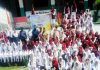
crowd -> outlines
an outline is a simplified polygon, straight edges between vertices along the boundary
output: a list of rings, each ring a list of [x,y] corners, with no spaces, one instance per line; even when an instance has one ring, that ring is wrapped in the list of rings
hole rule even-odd
[[[34,26],[34,28],[32,29],[30,28],[27,32],[22,29],[24,28],[21,28],[21,30],[18,34],[15,29],[15,31],[5,31],[1,33],[0,34],[0,62],[10,62],[8,61],[14,62],[18,61],[19,62],[23,60],[21,59],[29,58],[28,67],[29,70],[43,70],[41,69],[48,70],[87,70],[99,70],[100,68],[100,34],[97,33],[99,32],[95,32],[93,24],[93,18],[90,11],[81,12],[77,14],[75,11],[73,16],[70,12],[66,12],[64,15],[64,17],[61,25],[56,25],[55,22],[56,22],[55,18],[55,14],[53,14],[54,10],[52,8],[52,13],[53,25],[51,26],[51,30],[47,33],[45,29],[45,28]]]
[[[43,31],[41,34],[41,28],[40,30],[39,39],[34,41],[34,47],[33,54],[31,54],[28,65],[29,70],[43,70],[41,69],[48,70],[99,70],[100,64],[100,34],[97,33],[99,32],[95,32],[93,23],[93,19],[90,11],[87,11],[83,12],[79,13],[81,14],[76,14],[76,16],[74,15],[70,15],[69,13],[64,15],[63,21],[61,26],[54,26],[54,23],[51,30],[48,34],[47,37]]]

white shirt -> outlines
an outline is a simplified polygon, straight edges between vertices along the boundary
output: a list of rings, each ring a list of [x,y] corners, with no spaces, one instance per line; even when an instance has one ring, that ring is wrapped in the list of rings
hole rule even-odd
[[[29,38],[32,37],[32,30],[29,30],[28,35]]]
[[[10,35],[10,31],[7,31],[6,34],[8,38]]]
[[[14,37],[18,37],[18,33],[16,32],[13,33]]]
[[[10,31],[9,33],[9,37],[13,37],[13,31]]]

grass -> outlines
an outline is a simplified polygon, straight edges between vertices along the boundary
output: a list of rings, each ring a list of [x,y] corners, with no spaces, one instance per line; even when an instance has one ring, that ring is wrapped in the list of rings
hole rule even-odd
[[[12,66],[8,67],[0,67],[0,70],[29,70],[25,67],[19,66]]]

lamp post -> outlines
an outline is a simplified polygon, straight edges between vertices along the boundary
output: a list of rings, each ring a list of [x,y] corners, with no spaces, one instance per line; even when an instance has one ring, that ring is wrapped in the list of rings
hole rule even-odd
[[[24,0],[18,0],[20,9],[21,16],[25,16],[24,8],[23,1]]]
[[[85,10],[88,9],[88,0],[84,0],[84,8]]]

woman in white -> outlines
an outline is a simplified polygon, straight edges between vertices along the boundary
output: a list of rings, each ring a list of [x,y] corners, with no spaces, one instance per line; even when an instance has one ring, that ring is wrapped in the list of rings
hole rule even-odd
[[[97,57],[94,62],[93,69],[94,70],[100,70],[100,61]]]
[[[2,45],[4,44],[0,43],[0,53],[4,52],[3,51],[3,46]]]
[[[32,35],[32,30],[31,27],[27,33],[28,39],[28,40],[31,39]]]
[[[77,55],[74,59],[72,67],[72,70],[82,70],[82,65],[79,61],[77,57]]]
[[[5,42],[4,47],[4,62],[9,62],[9,58],[7,57],[9,57],[8,50],[8,46]]]
[[[82,44],[81,40],[79,38],[75,41],[77,41],[77,46],[81,46]]]
[[[21,51],[22,51],[22,42],[20,40],[18,43],[18,50]]]
[[[81,25],[79,25],[75,28],[78,28],[75,30],[81,33],[82,31]]]
[[[28,66],[28,70],[36,70],[36,56],[33,54],[31,54],[29,60]]]
[[[21,63],[24,57],[24,51],[20,51],[19,54],[20,61]]]
[[[42,56],[41,52],[38,51],[37,54],[36,58],[37,56],[36,60],[37,66],[39,69],[41,67],[43,62],[42,61]]]
[[[51,68],[49,65],[49,57],[47,53],[45,53],[44,58],[45,63],[45,67],[47,70]]]
[[[89,58],[87,58],[84,63],[83,66],[84,64],[84,69],[87,70],[91,70],[91,63]]]
[[[65,60],[61,59],[63,58],[61,56],[60,59],[61,67],[59,67],[60,69],[65,70],[66,68]]]
[[[4,57],[3,52],[3,45],[4,44],[0,43],[0,62],[4,62],[2,61],[3,59],[3,55]]]

